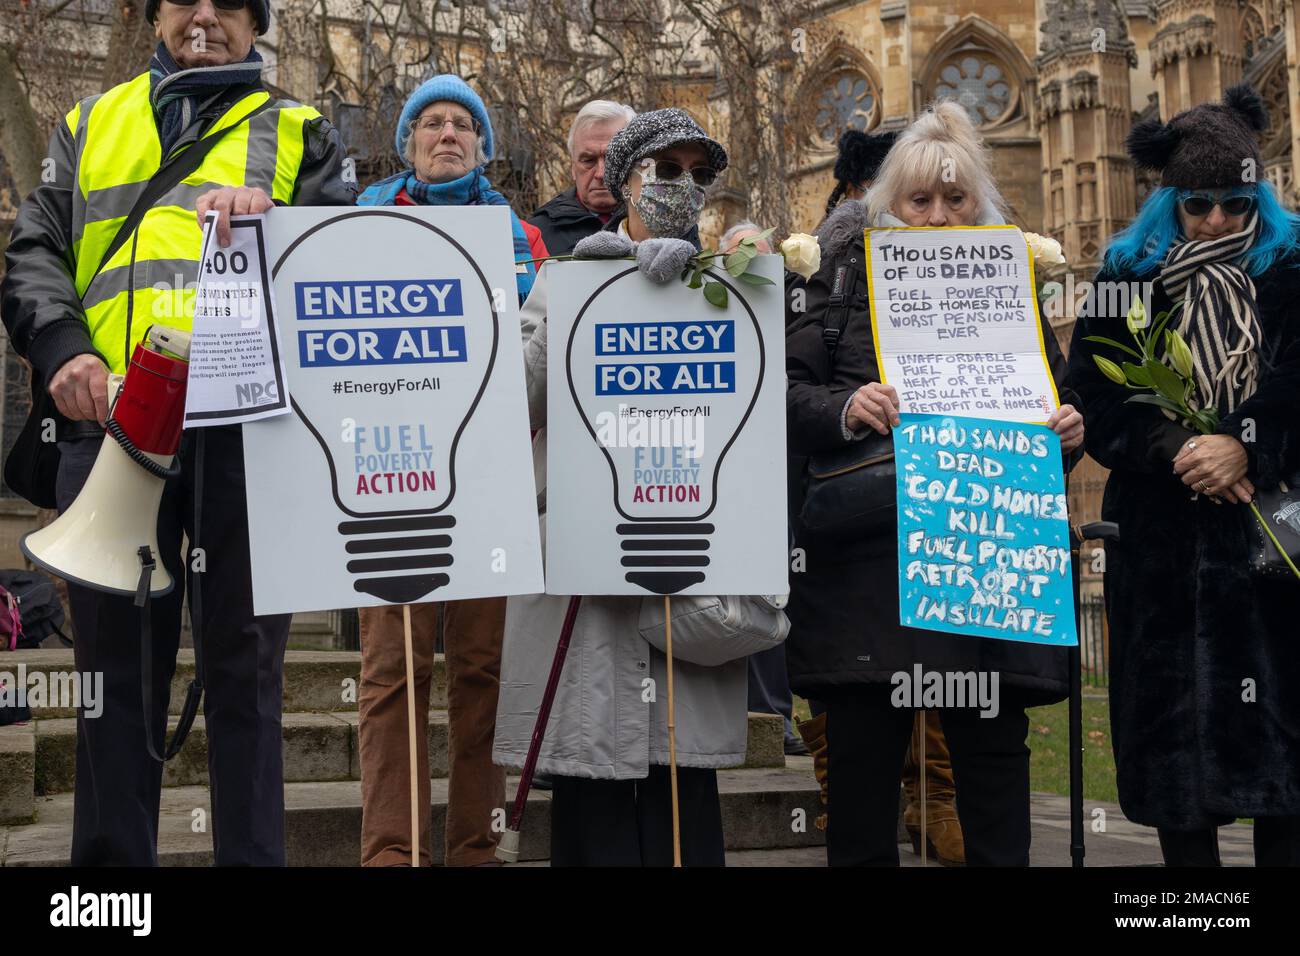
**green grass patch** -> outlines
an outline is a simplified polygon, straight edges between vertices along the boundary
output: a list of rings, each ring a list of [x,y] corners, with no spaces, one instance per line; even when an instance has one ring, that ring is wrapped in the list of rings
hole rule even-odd
[[[1027,710],[1029,721],[1028,745],[1031,751],[1030,771],[1032,791],[1067,795],[1069,791],[1069,749],[1068,701]],[[1115,765],[1110,736],[1108,697],[1091,688],[1082,701],[1083,762],[1084,796],[1086,800],[1118,802]]]

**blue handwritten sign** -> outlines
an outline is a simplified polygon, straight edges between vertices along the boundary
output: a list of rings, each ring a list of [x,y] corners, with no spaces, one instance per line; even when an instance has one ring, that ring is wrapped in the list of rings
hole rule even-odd
[[[977,418],[904,413],[894,432],[897,484],[900,621],[904,626],[984,637],[1066,646],[1077,644],[1066,496],[1059,438],[1045,426]]]

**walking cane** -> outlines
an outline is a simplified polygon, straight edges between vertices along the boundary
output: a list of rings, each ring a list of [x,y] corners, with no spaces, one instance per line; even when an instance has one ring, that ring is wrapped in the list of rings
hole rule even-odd
[[[672,832],[674,867],[678,868],[682,867],[680,844],[678,785],[675,745],[675,721],[673,675],[672,631],[670,596],[665,593],[664,602],[667,666],[667,686],[668,696],[667,727],[669,743]]]
[[[1078,868],[1084,866],[1083,754],[1081,699],[1081,647],[1083,638],[1079,562],[1083,542],[1087,540],[1119,541],[1119,528],[1115,522],[1099,521],[1071,528],[1072,574],[1075,593],[1076,629],[1080,642],[1069,650],[1070,672],[1069,723],[1070,753],[1070,783],[1071,853],[1072,866]]]
[[[574,625],[581,600],[581,596],[571,596],[569,601],[555,654],[514,801],[508,827],[502,836],[495,853],[498,859],[507,863],[517,862],[519,854],[520,832],[527,799],[531,786],[538,757],[569,645]]]
[[[415,694],[415,680],[413,658],[413,645],[410,606],[403,604],[403,614],[408,722],[408,751],[410,775],[410,792],[409,796],[412,858],[411,867],[420,866],[419,847],[419,821],[420,817]]]
[[[925,758],[926,750],[925,710],[917,710],[915,717],[915,733],[918,739],[918,784],[920,803],[920,847],[921,863],[923,867],[928,866],[927,819],[926,762]]]
[[[1070,850],[1072,867],[1082,868],[1085,853],[1083,831],[1082,770],[1083,745],[1082,740],[1081,685],[1081,645],[1082,641],[1080,579],[1079,562],[1083,540],[1080,528],[1074,526],[1071,530],[1072,542],[1072,574],[1075,602],[1077,642],[1073,647],[1068,648],[1069,672],[1069,702],[1068,707],[1069,733],[1070,823],[1071,835]]]

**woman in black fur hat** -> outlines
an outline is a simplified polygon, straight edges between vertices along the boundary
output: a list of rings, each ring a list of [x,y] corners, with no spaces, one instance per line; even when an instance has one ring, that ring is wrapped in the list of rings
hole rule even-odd
[[[1162,182],[1131,225],[1112,240],[1097,280],[1138,292],[1148,284],[1146,314],[1151,317],[1182,303],[1170,322],[1191,346],[1199,407],[1217,406],[1221,422],[1215,434],[1202,436],[1154,406],[1127,402],[1133,392],[1102,375],[1093,356],[1124,360],[1118,349],[1085,340],[1095,334],[1123,342],[1129,338],[1121,312],[1079,317],[1071,349],[1069,382],[1087,407],[1087,451],[1110,471],[1101,515],[1120,524],[1121,541],[1107,545],[1105,582],[1111,653],[1111,718],[1121,806],[1128,819],[1157,828],[1166,865],[1219,865],[1217,826],[1252,816],[1257,865],[1300,865],[1300,589],[1295,578],[1269,581],[1252,576],[1248,563],[1253,516],[1242,503],[1300,472],[1300,323],[1294,313],[1300,294],[1300,218],[1282,209],[1270,184],[1255,181],[1262,162],[1256,136],[1268,123],[1260,96],[1245,85],[1228,90],[1222,103],[1198,105],[1163,124],[1152,120],[1134,127],[1127,146],[1137,165],[1162,172]],[[1096,303],[1128,296],[1096,295]]]
[[[842,198],[861,199],[874,178],[879,167],[897,137],[897,132],[887,131],[873,134],[850,129],[842,134],[837,146],[838,152],[834,170],[836,185],[829,197],[826,208],[826,215],[832,213]]]

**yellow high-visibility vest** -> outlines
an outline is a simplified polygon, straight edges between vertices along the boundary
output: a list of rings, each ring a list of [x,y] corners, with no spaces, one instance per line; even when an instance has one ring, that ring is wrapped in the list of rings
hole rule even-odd
[[[161,145],[149,97],[151,77],[147,72],[100,95],[81,100],[64,118],[75,143],[75,177],[73,193],[73,258],[75,286],[83,304],[93,344],[114,372],[124,373],[134,346],[155,322],[187,330],[191,327],[201,236],[194,209],[198,196],[221,186],[258,186],[279,203],[292,203],[304,149],[304,123],[321,116],[314,108],[279,99],[246,123],[240,121],[272,97],[263,91],[248,94],[228,110],[204,135],[238,124],[213,147],[197,169],[155,203],[96,276],[95,271],[123,221],[162,162]]]

